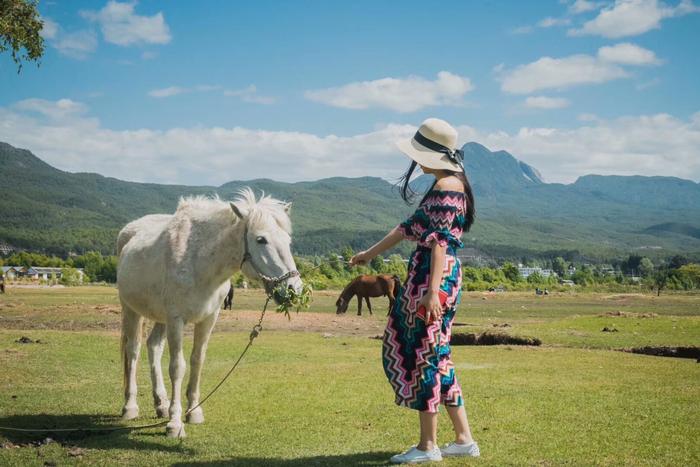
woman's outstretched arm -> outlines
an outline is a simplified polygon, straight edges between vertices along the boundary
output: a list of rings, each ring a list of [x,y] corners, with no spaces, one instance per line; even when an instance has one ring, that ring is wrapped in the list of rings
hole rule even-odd
[[[376,256],[398,244],[404,237],[402,233],[395,227],[381,240],[368,249],[357,253],[350,260],[350,264],[351,266],[367,264]]]

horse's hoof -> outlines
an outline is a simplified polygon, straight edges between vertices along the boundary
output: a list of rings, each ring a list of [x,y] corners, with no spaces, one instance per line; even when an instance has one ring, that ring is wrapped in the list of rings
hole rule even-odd
[[[164,403],[166,404],[156,407],[156,416],[159,418],[167,418],[169,415],[169,403]]]
[[[200,424],[204,422],[204,417],[203,412],[201,408],[198,408],[193,411],[187,414],[186,419],[187,423],[192,424]]]
[[[185,438],[186,436],[184,424],[180,423],[181,424],[175,425],[168,424],[166,427],[166,435],[171,438]]]
[[[137,407],[124,407],[122,411],[122,419],[125,420],[131,420],[137,418],[139,414],[139,408]]]

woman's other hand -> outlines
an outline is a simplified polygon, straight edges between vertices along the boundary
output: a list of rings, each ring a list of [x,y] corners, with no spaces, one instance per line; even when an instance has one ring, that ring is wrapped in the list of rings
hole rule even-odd
[[[352,267],[359,265],[366,265],[372,259],[367,252],[368,251],[361,251],[356,254],[350,259],[349,264]]]
[[[428,291],[422,298],[418,303],[418,307],[424,306],[426,310],[426,323],[430,324],[434,321],[440,320],[442,317],[442,307],[440,303],[439,296],[439,292]]]

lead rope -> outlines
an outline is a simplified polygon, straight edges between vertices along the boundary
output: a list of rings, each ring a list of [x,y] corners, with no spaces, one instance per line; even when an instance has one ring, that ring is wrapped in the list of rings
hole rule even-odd
[[[108,433],[120,431],[138,431],[167,425],[170,420],[166,420],[155,423],[135,426],[106,427],[100,428],[94,427],[72,428],[34,429],[0,426],[0,431],[31,433],[59,433],[82,432],[99,432]],[[185,412],[184,417],[203,405],[223,384],[235,370],[262,330],[262,325],[271,296],[272,295],[268,295],[261,313],[258,323],[254,325],[250,333],[248,342],[232,367],[214,388],[196,405]]]

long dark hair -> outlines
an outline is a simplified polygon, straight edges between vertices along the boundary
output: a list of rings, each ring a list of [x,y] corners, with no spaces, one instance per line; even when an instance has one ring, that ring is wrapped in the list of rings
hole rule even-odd
[[[470,230],[475,218],[475,203],[472,189],[465,172],[461,171],[450,171],[459,178],[460,178],[464,186],[464,190],[466,198],[466,211],[465,224],[463,228],[465,232]],[[400,177],[397,183],[399,187],[401,197],[407,204],[411,205],[417,193],[410,187],[409,182],[414,171],[417,166],[417,161],[412,161],[406,172]],[[436,186],[437,178],[432,184],[421,200],[419,205],[423,203],[427,197],[429,193]]]

